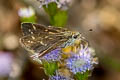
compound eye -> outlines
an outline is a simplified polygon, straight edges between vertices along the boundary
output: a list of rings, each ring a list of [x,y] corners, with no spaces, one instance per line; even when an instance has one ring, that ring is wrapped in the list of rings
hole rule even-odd
[[[78,36],[79,35],[74,35],[76,36],[72,37],[76,39]]]

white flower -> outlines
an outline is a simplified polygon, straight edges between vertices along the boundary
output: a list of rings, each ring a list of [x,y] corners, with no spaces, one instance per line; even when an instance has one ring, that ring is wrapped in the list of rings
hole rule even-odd
[[[68,6],[72,4],[71,3],[74,1],[72,0],[36,0],[40,2],[40,9],[43,5],[47,5],[46,6],[50,3],[55,2],[56,3],[58,8],[67,9],[68,9]]]
[[[97,59],[98,58],[96,58],[92,55],[93,51],[91,51],[91,48],[87,47],[88,48],[83,48],[81,45],[81,50],[77,53],[79,54],[73,54],[71,57],[66,60],[66,64],[67,66],[70,70],[72,72],[75,74],[78,72],[82,72],[81,73],[88,71],[86,70],[92,70],[94,68],[94,64],[98,64]]]
[[[18,12],[18,15],[21,17],[30,17],[36,14],[35,13],[35,12],[33,8],[31,7],[27,7],[29,8],[20,8]]]

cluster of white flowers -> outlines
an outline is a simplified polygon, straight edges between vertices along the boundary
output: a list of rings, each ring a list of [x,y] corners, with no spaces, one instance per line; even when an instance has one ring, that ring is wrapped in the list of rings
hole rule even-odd
[[[68,9],[68,6],[74,1],[72,0],[36,0],[40,2],[40,9],[43,5],[47,5],[46,6],[50,3],[55,2],[56,3],[58,8]]]
[[[87,71],[92,70],[94,68],[94,64],[98,64],[97,58],[95,57],[94,56],[94,50],[91,48],[90,47],[84,48],[81,46],[82,47],[81,50],[79,50],[78,54],[76,54],[72,55],[69,59],[68,58],[66,62],[67,66],[70,70],[72,72],[75,74],[79,72],[82,73],[86,72]]]
[[[36,14],[35,13],[35,12],[33,8],[31,7],[27,7],[29,8],[20,8],[18,12],[18,15],[21,17],[30,17]]]

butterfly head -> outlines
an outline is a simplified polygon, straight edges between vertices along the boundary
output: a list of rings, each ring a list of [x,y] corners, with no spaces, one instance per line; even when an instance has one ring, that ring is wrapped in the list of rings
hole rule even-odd
[[[81,38],[81,34],[78,32],[72,32],[72,38],[75,39],[80,39]]]

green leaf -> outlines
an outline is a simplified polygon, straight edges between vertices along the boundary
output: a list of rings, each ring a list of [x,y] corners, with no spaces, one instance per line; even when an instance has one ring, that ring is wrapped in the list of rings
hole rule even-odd
[[[57,13],[56,14],[53,19],[55,21],[53,22],[52,22],[54,26],[60,27],[64,27],[66,25],[68,17],[67,12],[68,11],[60,11]]]
[[[64,27],[67,22],[68,16],[68,15],[67,11],[59,9],[57,6],[58,5],[54,2],[50,3],[48,5],[44,5],[43,7],[46,12],[46,14],[47,12],[50,18],[50,24],[54,26],[60,27]]]
[[[76,73],[75,76],[76,80],[87,80],[90,73],[91,72],[87,71],[83,73]]]
[[[58,5],[54,2],[50,3],[48,5],[44,5],[43,7],[45,11],[50,15],[48,16],[54,16],[57,12],[57,8],[58,10],[57,6]]]
[[[53,75],[58,68],[57,62],[50,62],[44,61],[43,64],[45,73],[47,73],[45,74],[49,76]]]

